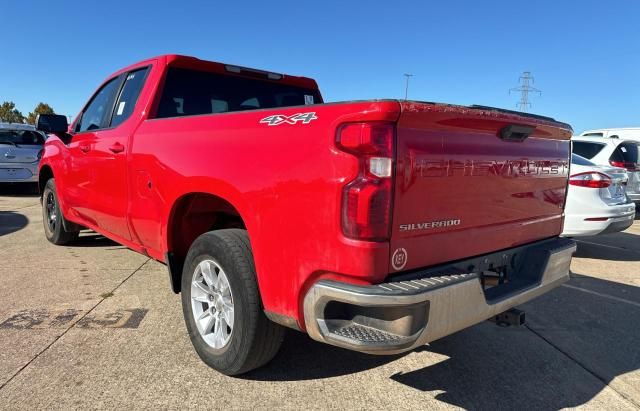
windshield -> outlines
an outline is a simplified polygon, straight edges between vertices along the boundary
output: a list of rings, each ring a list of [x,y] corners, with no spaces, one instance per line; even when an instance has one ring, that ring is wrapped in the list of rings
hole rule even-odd
[[[35,131],[25,130],[0,130],[0,144],[19,145],[43,145],[45,140],[42,134]]]

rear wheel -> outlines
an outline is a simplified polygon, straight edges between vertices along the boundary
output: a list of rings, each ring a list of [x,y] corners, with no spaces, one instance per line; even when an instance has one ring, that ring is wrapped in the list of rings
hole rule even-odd
[[[43,222],[46,239],[55,245],[64,245],[76,239],[79,233],[78,231],[66,231],[65,226],[69,227],[74,225],[66,222],[60,208],[54,180],[52,177],[47,182],[43,191],[42,204]]]
[[[285,328],[267,319],[264,313],[257,284],[252,252],[246,231],[241,229],[226,229],[206,233],[197,238],[189,250],[185,263],[182,276],[182,305],[187,329],[194,348],[202,360],[213,368],[227,375],[236,375],[248,372],[265,364],[273,358],[282,344]]]

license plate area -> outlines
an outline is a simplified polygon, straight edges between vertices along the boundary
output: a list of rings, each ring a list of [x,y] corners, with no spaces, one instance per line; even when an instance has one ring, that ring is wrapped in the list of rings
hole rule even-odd
[[[625,197],[625,186],[624,186],[620,183],[618,183],[614,185],[613,196],[613,198],[621,198]]]
[[[12,180],[13,179],[24,179],[28,178],[32,176],[31,172],[23,168],[0,168],[0,178]]]

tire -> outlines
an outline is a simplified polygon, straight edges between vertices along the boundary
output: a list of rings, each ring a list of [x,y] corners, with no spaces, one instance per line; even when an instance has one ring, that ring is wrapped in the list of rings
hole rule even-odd
[[[199,357],[209,366],[226,375],[239,375],[263,366],[276,355],[284,339],[285,328],[269,320],[264,314],[258,286],[253,258],[247,232],[241,229],[226,229],[208,232],[197,238],[189,249],[183,269],[182,280],[182,304],[185,321],[190,339]],[[215,286],[209,286],[206,281],[208,277]]]
[[[79,233],[78,231],[66,231],[65,226],[74,228],[75,225],[66,221],[60,209],[54,179],[50,178],[47,182],[43,191],[42,202],[42,206],[43,222],[45,235],[48,241],[54,244],[59,245],[67,244],[76,239]]]

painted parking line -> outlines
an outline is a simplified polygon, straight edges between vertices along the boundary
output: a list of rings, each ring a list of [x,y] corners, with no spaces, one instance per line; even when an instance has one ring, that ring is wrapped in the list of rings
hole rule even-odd
[[[587,289],[567,284],[563,284],[562,287],[564,287],[580,291],[597,296],[619,302],[624,303],[640,308],[640,303],[628,300],[614,296],[606,294],[601,293]]]

